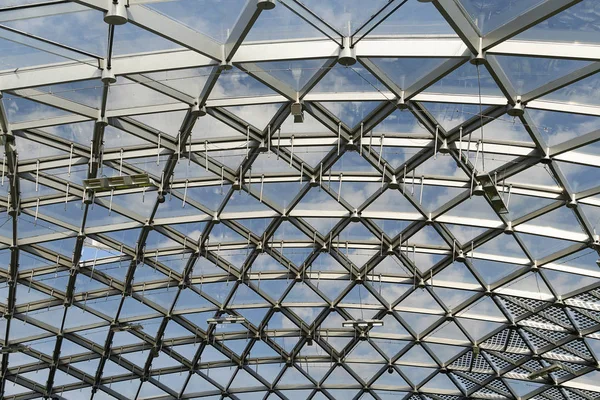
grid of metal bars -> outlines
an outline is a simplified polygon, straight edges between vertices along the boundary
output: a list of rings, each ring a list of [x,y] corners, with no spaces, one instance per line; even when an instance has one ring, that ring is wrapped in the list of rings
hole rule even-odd
[[[3,183],[8,189],[0,204],[12,228],[12,237],[1,236],[4,328],[0,391],[6,399],[82,398],[82,388],[90,398],[294,398],[292,388],[308,398],[336,398],[342,389],[353,389],[352,398],[457,399],[461,398],[592,399],[599,397],[598,386],[577,379],[598,370],[598,361],[589,341],[598,338],[600,297],[597,281],[559,295],[546,274],[562,269],[561,259],[582,251],[599,252],[599,239],[582,205],[597,206],[600,186],[575,193],[557,161],[573,162],[568,153],[600,140],[597,130],[553,146],[547,145],[528,108],[600,116],[598,107],[542,101],[540,97],[599,72],[596,46],[512,41],[514,35],[580,2],[573,0],[547,1],[483,36],[456,0],[433,0],[430,12],[440,12],[458,36],[438,39],[411,37],[372,38],[360,29],[351,39],[359,63],[387,89],[370,93],[314,93],[310,92],[331,69],[345,42],[341,34],[301,3],[287,0],[277,2],[321,31],[329,39],[263,43],[244,41],[259,15],[270,12],[261,0],[248,0],[224,46],[132,0],[127,7],[128,22],[181,45],[187,50],[113,57],[114,28],[110,25],[108,53],[104,59],[85,53],[93,61],[27,68],[0,74],[0,88],[5,96],[18,96],[71,112],[67,116],[11,123],[2,104],[0,121],[4,142]],[[517,219],[496,210],[497,222],[447,214],[472,199],[479,175],[477,158],[497,154],[514,158],[487,173],[509,209],[510,195],[551,200]],[[510,54],[596,61],[519,97],[497,61],[497,56]],[[52,171],[85,166],[87,179],[98,178],[106,167],[124,174],[150,172],[127,160],[157,157],[161,173],[149,173],[159,187],[117,190],[93,197],[78,183]],[[426,88],[484,52],[485,68],[506,97],[430,94]],[[400,87],[371,61],[375,57],[448,57],[444,63],[408,87]],[[174,104],[108,110],[113,75],[126,78],[178,101]],[[518,118],[534,144],[505,140],[470,142],[469,135],[504,115],[520,101],[528,106]],[[274,95],[210,100],[211,91],[232,64],[278,94]],[[256,64],[267,61],[298,60],[328,56],[328,60],[299,92]],[[90,107],[39,90],[35,87],[101,77],[103,85],[99,107]],[[193,67],[211,67],[211,72],[196,98],[144,74]],[[72,3],[57,1],[1,9],[0,20],[50,15],[59,7],[87,7],[105,12],[111,4],[103,0],[80,0]],[[426,107],[426,101],[486,105],[460,125],[447,131]],[[372,134],[375,127],[400,108],[413,115],[429,134],[421,136]],[[372,330],[367,340],[372,350],[368,356],[353,353],[363,343],[353,330],[329,322],[355,318],[359,310],[398,329]],[[199,326],[188,315],[203,312],[215,317],[240,316],[253,307],[268,309],[258,324],[248,321],[222,332],[213,325]],[[380,101],[365,118],[351,127],[327,109],[327,101]],[[292,103],[302,101],[304,112],[323,126],[323,133],[306,135],[284,132]],[[49,127],[94,121],[90,146],[74,143],[47,132]],[[175,135],[163,132],[132,117],[139,114],[186,111]],[[582,232],[537,226],[530,221],[565,207],[572,211]],[[536,260],[523,238],[524,234],[572,241],[572,245]],[[266,127],[253,126],[226,107],[278,104]],[[504,234],[515,240],[525,256],[520,259],[478,252],[479,248]],[[425,161],[450,156],[466,178],[414,173]],[[195,140],[191,132],[208,118],[219,120],[241,136]],[[512,176],[536,165],[545,167],[556,183],[555,187],[510,182]],[[16,143],[25,139],[62,151],[61,155],[19,161]],[[80,201],[83,214],[80,226],[39,211],[41,207],[66,204]],[[428,187],[451,187],[461,192],[433,211],[422,206],[423,190]],[[413,206],[414,214],[369,211],[369,206],[389,192]],[[299,191],[285,208],[263,193],[263,184],[296,183]],[[474,265],[480,260],[518,265],[515,270],[490,284]],[[146,144],[103,149],[108,125],[144,140]],[[339,204],[339,210],[304,210],[298,205],[315,189]],[[349,183],[381,185],[358,207],[341,193]],[[252,167],[263,154],[286,163],[293,172],[252,173]],[[369,171],[332,171],[342,156],[355,152],[372,167]],[[86,221],[94,207],[128,217],[127,221],[90,227]],[[113,201],[114,196],[137,194],[150,205],[148,214],[137,214]],[[203,187],[224,192],[216,210],[189,196],[188,190]],[[246,196],[267,206],[268,211],[226,212],[233,197]],[[383,147],[412,148],[416,153],[394,169],[384,156]],[[23,217],[54,227],[55,232],[20,238]],[[299,157],[299,146],[327,146],[329,152],[314,166]],[[181,162],[211,172],[209,177],[180,179],[173,173]],[[164,201],[178,201],[196,213],[156,217]],[[343,231],[358,222],[373,236],[372,240],[341,240]],[[464,289],[471,294],[449,308],[439,291],[445,288]],[[22,198],[20,186],[27,182],[53,189],[54,194]],[[440,278],[458,263],[475,278],[475,283]],[[406,3],[393,0],[364,25],[378,24]],[[176,305],[188,291],[209,305],[180,311]],[[479,228],[482,232],[465,243],[458,239],[449,225]],[[377,303],[358,306],[344,302],[353,290],[362,291]],[[498,324],[478,338],[462,319]],[[224,226],[244,240],[208,240],[217,226]],[[233,168],[210,154],[217,151],[237,152],[241,161]],[[75,240],[71,256],[45,245],[68,237]],[[501,316],[468,313],[481,301],[491,301]],[[315,295],[304,303],[289,302],[286,296],[301,286]],[[322,272],[316,265],[321,255],[331,256],[343,270]],[[275,237],[283,223],[289,223],[304,235],[303,239]],[[526,376],[555,362],[561,365],[560,371],[531,381]],[[337,218],[329,231],[321,233],[307,218]],[[148,238],[153,232],[171,241],[166,248],[149,249]],[[202,231],[192,238],[177,228],[181,223],[202,223]],[[133,301],[148,307],[151,313],[122,318]],[[270,221],[263,232],[255,232],[242,222],[259,217]],[[433,229],[444,244],[432,244],[415,238],[426,229]],[[116,302],[114,317],[90,304],[110,298]],[[135,278],[141,268],[154,269],[161,278],[137,283]],[[407,221],[400,232],[391,234],[377,220]],[[204,285],[226,284],[227,291],[219,300],[205,291]],[[567,272],[598,280],[594,264],[588,269],[570,267]],[[280,270],[255,270],[267,254],[280,265]],[[510,285],[529,275],[538,286],[513,291]],[[119,241],[113,233],[137,229],[135,244]],[[245,289],[261,300],[240,306],[235,297]],[[331,299],[320,286],[328,281],[344,287]],[[67,278],[64,291],[43,282],[53,275]],[[437,261],[429,268],[421,269],[416,255],[435,255]],[[78,292],[78,281],[85,276],[102,287]],[[407,314],[431,319],[424,328],[411,326]],[[382,286],[406,289],[391,301],[382,293]],[[270,281],[282,286],[280,298],[274,298],[263,286]],[[522,396],[508,380],[536,384]],[[408,298],[419,293],[435,304],[408,305]],[[407,383],[395,386],[378,380],[388,372]],[[304,307],[319,308],[310,323],[303,320],[300,310]],[[377,272],[377,266],[393,258],[397,272]],[[125,270],[120,280],[101,268],[112,264]],[[434,344],[455,347],[453,356],[442,358]],[[211,262],[218,273],[197,273],[197,264]],[[62,322],[43,322],[39,314],[53,310]],[[262,342],[274,355],[254,356],[252,350]],[[168,305],[155,301],[148,294],[170,292]],[[405,344],[392,355],[381,343],[393,341]],[[356,363],[376,367],[370,378],[361,375]],[[276,329],[269,323],[282,315],[291,325]],[[195,392],[187,389],[193,379],[201,379],[205,389]],[[66,341],[81,347],[74,354],[62,355]],[[404,358],[417,348],[431,361]],[[82,323],[66,326],[67,318],[82,311]],[[79,362],[99,361],[93,371],[76,368]],[[166,335],[171,324],[177,324],[186,334]],[[120,382],[136,386],[131,395],[117,388]],[[117,375],[106,375],[107,363],[121,367]],[[233,372],[224,384],[215,377],[226,369]],[[228,345],[237,339],[247,343],[236,352]],[[85,247],[103,251],[101,257],[85,255]],[[305,250],[302,262],[294,261],[293,249]],[[461,339],[440,333],[452,325]],[[22,334],[19,325],[38,329],[34,335]],[[78,50],[54,42],[55,52]],[[186,376],[181,385],[172,385],[173,374]],[[26,300],[31,290],[44,295],[40,300]],[[47,374],[41,385],[31,374],[39,371]],[[267,377],[261,370],[277,365],[277,373]],[[404,369],[422,368],[419,380]],[[36,345],[55,337],[52,349]],[[87,337],[95,331],[105,336],[100,342]],[[324,374],[316,379],[310,368],[324,368]],[[236,253],[244,258],[237,264],[226,256]],[[10,395],[9,386],[19,385],[24,390]],[[180,269],[166,261],[182,258]],[[596,167],[592,158],[575,162]],[[206,361],[209,350],[222,356]],[[302,376],[286,382],[292,371]],[[343,370],[344,383],[333,380]],[[125,325],[142,325],[122,333]],[[481,197],[494,209],[490,195]],[[25,361],[12,361],[19,355],[30,357]],[[447,384],[433,384],[442,375]],[[360,264],[354,256],[367,254]],[[117,344],[127,334],[130,340]]]

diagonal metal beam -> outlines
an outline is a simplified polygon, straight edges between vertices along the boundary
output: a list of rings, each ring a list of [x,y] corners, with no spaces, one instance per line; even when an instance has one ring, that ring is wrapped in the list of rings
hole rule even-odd
[[[128,7],[127,11],[129,22],[189,49],[195,51],[212,59],[218,61],[222,61],[222,50],[221,46],[211,38],[181,24],[146,7],[140,5]],[[108,10],[109,3],[102,0],[76,0],[77,3],[84,5],[103,12]]]
[[[433,4],[460,37],[471,52],[476,55],[478,53],[480,45],[480,34],[478,30],[454,0],[434,0]]]
[[[581,2],[583,0],[549,0],[517,16],[513,19],[483,37],[483,50],[488,49],[508,39],[517,35],[542,21],[546,20],[559,13]]]
[[[7,211],[11,219],[12,229],[12,233],[10,249],[10,259],[8,267],[7,276],[8,294],[6,302],[6,310],[4,314],[6,321],[3,342],[5,346],[10,343],[10,332],[12,319],[17,298],[17,276],[19,268],[19,260],[20,254],[18,240],[18,217],[20,213],[21,203],[20,186],[18,168],[18,154],[14,136],[10,129],[5,106],[0,92],[0,136],[4,144],[4,159],[7,167],[3,166],[3,173],[6,168],[9,187]],[[9,364],[9,354],[3,354],[0,368],[0,397],[4,397],[7,378],[7,372]]]

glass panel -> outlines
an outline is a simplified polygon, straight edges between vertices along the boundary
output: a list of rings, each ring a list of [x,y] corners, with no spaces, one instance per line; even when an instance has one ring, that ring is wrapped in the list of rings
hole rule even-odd
[[[153,33],[145,29],[138,27],[131,23],[115,26],[114,46],[113,51],[115,56],[122,55],[165,50],[171,50],[182,49],[182,47],[175,43]]]
[[[583,0],[552,17],[545,20],[516,36],[515,39],[523,40],[559,41],[569,42],[574,41],[588,43],[596,43],[600,42],[598,21],[600,21],[600,4],[594,0]]]
[[[425,90],[425,92],[452,94],[464,94],[477,95],[480,88],[482,96],[503,96],[503,94],[486,68],[482,67],[478,68],[470,63],[466,63],[461,66],[444,77]]]
[[[69,112],[32,101],[27,99],[14,96],[4,98],[4,106],[6,110],[7,116],[10,123],[15,123],[31,121],[45,120],[68,115],[72,115]]]
[[[532,118],[536,127],[549,146],[553,146],[578,136],[600,129],[600,117],[575,114],[536,110],[528,110]]]
[[[241,12],[247,0],[220,0],[216,2],[211,0],[176,0],[174,1],[162,1],[148,4],[147,7],[159,12],[197,31],[208,35],[221,43],[225,42],[238,16]]]
[[[212,66],[199,68],[163,71],[145,74],[143,75],[151,81],[155,81],[176,89],[191,96],[197,97],[201,93],[206,81],[210,76],[213,70]]]
[[[344,67],[339,64],[335,64],[311,91],[314,93],[333,93],[356,92],[388,92],[387,88],[367,70],[358,64],[351,67]]]
[[[236,68],[235,68],[230,71],[225,71],[220,75],[216,85],[210,93],[209,99],[213,100],[227,98],[272,95],[277,95],[274,91],[247,74]]]
[[[325,63],[329,60],[325,59],[315,59],[313,60],[299,60],[283,61],[261,62],[257,64],[261,69],[292,87],[294,90],[299,91],[307,84],[314,75],[322,73]]]
[[[424,35],[435,35],[446,34],[455,35],[454,31],[444,18],[434,8],[432,4],[416,1],[407,1],[391,15],[387,18],[368,35],[370,36]]]
[[[321,103],[345,124],[350,127],[354,127],[367,117],[376,107],[380,105],[380,102],[326,102]]]
[[[336,0],[325,3],[315,0],[302,0],[301,3],[336,29],[340,33],[345,36],[350,36],[365,22],[388,2],[387,0],[377,0],[366,3],[360,0]]]
[[[425,77],[429,73],[449,59],[443,58],[371,58],[371,60],[391,79],[402,89],[406,89],[421,78]]]
[[[325,38],[324,34],[318,30],[281,4],[270,11],[261,13],[246,38],[246,41],[258,41],[273,40],[309,38]]]
[[[475,24],[479,29],[481,33],[486,34],[535,7],[543,3],[546,0],[459,0],[462,5]]]
[[[20,30],[32,35],[37,36],[90,53],[103,57],[107,52],[108,25],[103,20],[103,13],[95,10],[87,10],[78,12],[47,16],[36,18],[19,20],[6,22],[6,25],[12,28]],[[79,34],[72,34],[77,31]]]
[[[600,100],[597,95],[598,91],[600,91],[600,74],[596,74],[571,84],[565,87],[541,97],[540,100],[551,101],[555,101],[568,103],[583,104],[595,106],[600,106]]]
[[[506,74],[519,95],[527,93],[547,83],[557,79],[582,68],[590,64],[590,61],[583,61],[529,57],[496,56],[496,59]]]
[[[33,46],[33,44],[29,45],[28,40],[24,37],[20,37],[18,42],[0,38],[0,49],[3,55],[2,60],[0,60],[0,70],[10,72],[17,70],[16,69],[40,65],[59,63],[68,61],[68,59],[39,49]]]
[[[46,93],[68,100],[95,108],[100,108],[101,103],[103,83],[99,80],[85,80],[81,81],[35,88],[37,90]],[[29,97],[35,100],[36,95]]]
[[[142,85],[122,77],[117,77],[117,83],[110,86],[109,93],[109,101],[107,105],[108,110],[124,109],[125,108],[149,106],[164,104],[176,104],[177,100],[150,89]],[[174,130],[172,126],[171,131]]]

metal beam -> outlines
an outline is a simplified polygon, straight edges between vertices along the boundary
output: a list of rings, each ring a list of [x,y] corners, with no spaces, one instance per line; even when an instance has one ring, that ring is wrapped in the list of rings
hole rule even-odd
[[[549,0],[521,14],[483,37],[483,48],[484,50],[492,47],[499,43],[517,35],[542,21],[546,20],[570,7],[579,3],[583,0]]]

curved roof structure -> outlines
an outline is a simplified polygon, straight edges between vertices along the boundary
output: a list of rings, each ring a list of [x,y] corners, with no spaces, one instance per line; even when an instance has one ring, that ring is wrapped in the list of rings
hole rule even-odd
[[[368,399],[452,400],[478,399],[592,400],[600,397],[600,270],[598,265],[600,208],[600,2],[592,0],[0,0],[0,141],[3,147],[0,204],[0,397],[6,399],[237,399],[241,400]]]

